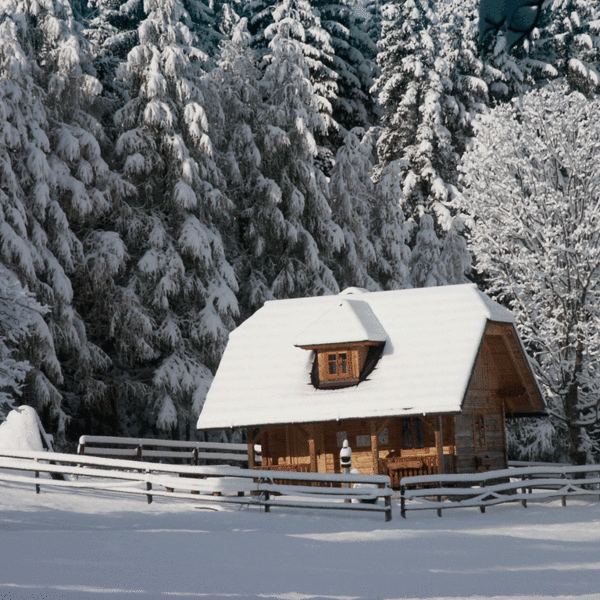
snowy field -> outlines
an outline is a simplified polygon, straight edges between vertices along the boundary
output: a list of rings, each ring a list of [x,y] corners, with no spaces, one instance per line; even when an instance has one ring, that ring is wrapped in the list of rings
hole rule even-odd
[[[393,521],[385,524],[382,515],[355,515],[274,509],[268,515],[257,508],[239,510],[235,508],[201,509],[187,502],[156,501],[150,505],[139,498],[47,490],[36,496],[32,486],[4,483],[0,488],[0,600],[86,600],[194,598],[275,598],[280,600],[417,598],[480,599],[529,598],[533,600],[600,598],[600,501],[573,501],[564,509],[559,501],[525,508],[518,505],[497,506],[480,515],[478,509],[448,510],[441,519],[432,512],[413,512],[403,521],[396,506]]]

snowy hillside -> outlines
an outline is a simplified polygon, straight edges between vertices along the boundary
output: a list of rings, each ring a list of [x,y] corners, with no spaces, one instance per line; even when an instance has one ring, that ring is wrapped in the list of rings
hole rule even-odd
[[[280,600],[413,598],[484,599],[525,598],[533,600],[600,599],[600,504],[591,501],[571,502],[565,509],[557,502],[525,509],[513,504],[495,508],[483,515],[476,509],[451,510],[440,519],[435,514],[411,513],[405,521],[396,516],[390,524],[368,514],[352,518],[330,513],[288,512],[281,508],[266,514],[256,509],[200,509],[190,504],[156,501],[149,506],[144,501],[82,493],[44,491],[36,496],[32,486],[5,485],[0,494],[0,597],[4,600],[82,600],[196,598],[276,598]]]

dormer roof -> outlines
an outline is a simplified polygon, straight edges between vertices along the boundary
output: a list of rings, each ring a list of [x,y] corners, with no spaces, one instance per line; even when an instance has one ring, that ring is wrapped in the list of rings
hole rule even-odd
[[[301,348],[315,348],[319,346],[347,343],[374,342],[385,343],[387,335],[383,327],[373,312],[368,303],[362,300],[347,299],[341,298],[325,309],[322,314],[294,339],[294,345]]]

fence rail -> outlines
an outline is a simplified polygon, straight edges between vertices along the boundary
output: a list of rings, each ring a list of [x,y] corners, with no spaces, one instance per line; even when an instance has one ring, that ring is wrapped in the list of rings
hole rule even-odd
[[[0,450],[0,480],[32,484],[38,494],[43,486],[88,489],[145,496],[149,504],[157,497],[215,503],[223,502],[241,505],[263,507],[266,513],[273,507],[316,509],[330,509],[384,513],[387,522],[392,518],[390,478],[386,476],[375,475],[306,473],[256,470],[227,466],[207,466],[173,465],[101,457],[43,452],[9,452]],[[41,478],[39,474],[63,474],[63,480]],[[35,479],[11,472],[25,471],[35,473]],[[383,499],[383,505],[376,502]]]
[[[519,468],[513,468],[482,473],[455,475],[438,475],[406,477],[401,480],[401,516],[405,518],[408,510],[436,510],[438,515],[442,517],[442,510],[461,507],[479,507],[481,512],[485,512],[485,507],[508,502],[520,502],[525,508],[528,502],[541,501],[560,497],[564,507],[568,497],[600,495],[600,465],[570,466],[556,465],[554,466],[535,466]]]
[[[96,436],[84,435],[79,438],[78,454],[97,456],[134,458],[138,460],[177,460],[184,461],[192,465],[219,463],[241,463],[247,466],[248,462],[248,449],[246,444],[166,440],[145,438],[130,438],[107,436]]]

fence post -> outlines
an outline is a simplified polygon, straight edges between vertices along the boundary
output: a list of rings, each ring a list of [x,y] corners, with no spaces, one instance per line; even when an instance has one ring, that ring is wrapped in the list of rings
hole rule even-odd
[[[523,498],[521,501],[522,506],[526,508],[527,508],[527,502],[526,498]],[[521,487],[521,492],[523,495],[524,497],[527,493],[527,487],[523,487],[522,489]],[[523,479],[524,481],[531,478],[530,476],[525,475]],[[530,489],[530,494],[531,492],[531,487]]]
[[[148,491],[152,490],[152,484],[150,481],[146,481],[146,490]],[[151,504],[153,499],[151,494],[147,494],[147,503],[150,504]],[[144,472],[148,475],[149,475],[149,471],[147,470]]]
[[[36,493],[37,494],[39,494],[41,489],[40,484],[36,483],[35,487]],[[39,478],[39,473],[37,470],[35,473],[35,478]],[[36,461],[37,463],[37,458]]]
[[[566,492],[563,492],[561,499],[561,505],[564,507],[566,507],[567,502],[566,497]],[[561,476],[561,480],[562,479],[566,480],[566,475],[564,472]]]
[[[401,500],[401,516],[402,518],[406,518],[405,496],[406,487],[403,485],[400,486]]]
[[[437,497],[438,504],[439,502],[441,507],[437,508],[437,515],[438,517],[442,517],[442,510],[441,506],[442,498],[439,494]]]
[[[140,445],[138,445],[136,449],[136,458],[141,461],[142,459],[142,446]]]
[[[196,466],[198,465],[198,449],[196,446],[193,450],[193,454],[192,463],[195,467]]]
[[[264,495],[265,507],[265,511],[266,513],[270,512],[270,507],[268,504],[270,497],[270,492],[267,490],[265,490],[263,494]]]
[[[391,495],[390,497],[389,495],[385,497],[385,508],[386,506],[385,515],[385,521],[387,522],[392,520]]]

